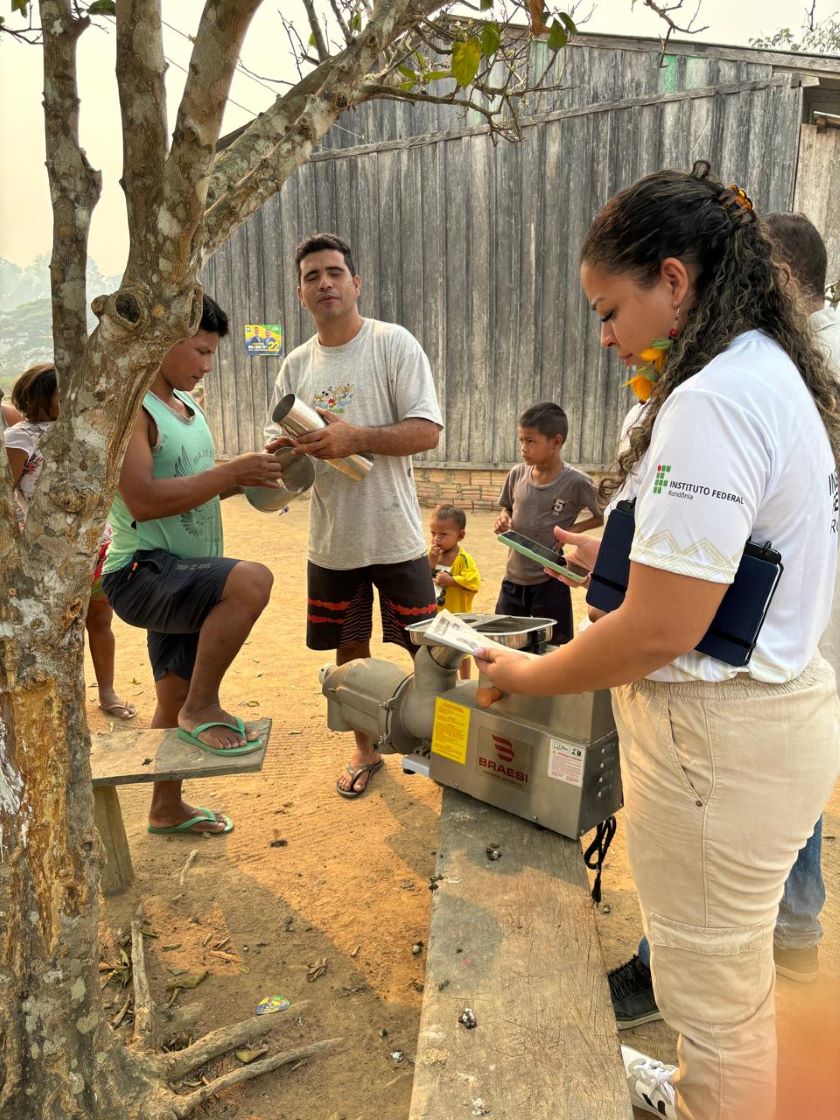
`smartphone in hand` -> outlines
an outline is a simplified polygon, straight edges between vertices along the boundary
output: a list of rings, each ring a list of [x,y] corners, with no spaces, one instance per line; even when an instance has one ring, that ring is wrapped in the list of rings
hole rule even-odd
[[[544,567],[561,574],[566,578],[575,583],[582,584],[589,578],[590,572],[578,565],[569,562],[554,550],[543,545],[522,534],[510,530],[498,534],[497,539],[515,551],[529,558]]]

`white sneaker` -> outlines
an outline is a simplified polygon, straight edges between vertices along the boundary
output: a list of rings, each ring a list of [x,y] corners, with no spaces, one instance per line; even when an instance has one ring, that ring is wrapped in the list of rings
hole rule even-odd
[[[622,1044],[621,1049],[630,1096],[634,1106],[670,1120],[677,1120],[673,1079],[677,1066],[662,1063]]]

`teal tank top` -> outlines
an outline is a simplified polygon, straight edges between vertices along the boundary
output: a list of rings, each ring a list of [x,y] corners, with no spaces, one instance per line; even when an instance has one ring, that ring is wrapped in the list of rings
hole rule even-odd
[[[130,562],[135,552],[142,550],[161,549],[183,558],[223,555],[223,536],[219,496],[182,514],[136,523],[118,492],[114,499],[108,518],[114,532],[103,568],[103,574],[119,570]],[[189,477],[211,469],[215,464],[215,449],[212,437],[202,410],[188,393],[175,390],[175,395],[194,413],[189,419],[178,415],[154,394],[146,393],[142,406],[154,420],[158,433],[158,442],[153,452],[153,478]]]

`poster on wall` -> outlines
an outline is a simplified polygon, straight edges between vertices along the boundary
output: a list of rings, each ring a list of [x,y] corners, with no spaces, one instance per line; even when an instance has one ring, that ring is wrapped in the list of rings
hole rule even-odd
[[[280,356],[283,351],[283,334],[281,325],[255,324],[244,324],[245,351],[248,356]]]

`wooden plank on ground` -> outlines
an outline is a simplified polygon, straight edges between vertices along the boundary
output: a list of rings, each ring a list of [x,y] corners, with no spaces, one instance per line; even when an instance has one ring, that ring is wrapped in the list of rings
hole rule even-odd
[[[93,787],[108,786],[185,778],[194,778],[256,772],[262,769],[272,721],[268,719],[258,719],[252,723],[265,743],[260,749],[244,755],[213,755],[179,739],[174,729],[132,729],[128,727],[116,727],[110,733],[92,733],[91,767]]]
[[[481,1115],[506,1120],[632,1120],[619,1044],[580,846],[449,788],[443,794],[437,864],[424,998],[409,1120],[457,1120]],[[469,1031],[457,1021],[466,1007],[474,1011],[478,1025]],[[490,845],[497,844],[502,857],[492,862],[485,853]]]

